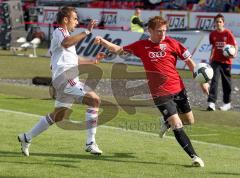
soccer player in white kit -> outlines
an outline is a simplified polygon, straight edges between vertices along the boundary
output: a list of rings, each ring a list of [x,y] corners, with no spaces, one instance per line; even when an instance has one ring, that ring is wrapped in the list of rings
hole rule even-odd
[[[57,22],[60,26],[54,30],[52,37],[50,50],[51,56],[51,63],[53,86],[56,92],[55,98],[56,98],[55,104],[55,108],[53,112],[45,116],[41,117],[39,121],[33,128],[26,132],[19,135],[18,139],[21,144],[21,148],[22,152],[25,156],[29,156],[29,147],[32,139],[40,134],[49,128],[49,126],[57,122],[62,121],[65,116],[71,107],[73,102],[88,105],[86,113],[86,122],[87,136],[86,147],[85,151],[99,155],[103,153],[99,148],[95,141],[95,137],[97,126],[98,112],[100,104],[100,98],[96,93],[92,91],[86,92],[84,89],[84,85],[79,81],[78,74],[78,64],[94,64],[98,63],[98,59],[94,60],[81,60],[84,58],[77,56],[76,51],[75,44],[86,37],[92,30],[96,23],[96,20],[91,20],[88,26],[86,31],[70,36],[69,32],[72,32],[78,24],[78,21],[76,9],[73,7],[62,7],[57,14]]]

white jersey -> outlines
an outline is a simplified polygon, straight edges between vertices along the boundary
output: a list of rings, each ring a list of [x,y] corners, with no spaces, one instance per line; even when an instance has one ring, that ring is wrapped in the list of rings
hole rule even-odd
[[[52,75],[52,79],[54,79],[64,72],[70,69],[78,66],[78,56],[76,53],[76,49],[74,45],[68,48],[64,48],[61,44],[64,39],[70,35],[68,31],[60,27],[55,29],[52,35],[51,46],[50,45],[51,61]]]

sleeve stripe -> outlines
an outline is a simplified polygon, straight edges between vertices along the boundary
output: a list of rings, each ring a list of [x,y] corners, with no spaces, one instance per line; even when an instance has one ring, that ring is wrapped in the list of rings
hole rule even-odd
[[[182,55],[184,59],[184,61],[188,60],[192,55],[191,54],[187,49]]]
[[[67,36],[66,31],[62,28],[58,28],[59,31],[61,31],[65,39],[68,35]]]

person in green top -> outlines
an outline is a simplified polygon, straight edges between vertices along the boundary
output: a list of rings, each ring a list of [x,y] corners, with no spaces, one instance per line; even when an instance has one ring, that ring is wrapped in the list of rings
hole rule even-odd
[[[132,32],[136,32],[143,33],[144,31],[144,24],[141,18],[141,10],[140,8],[136,8],[135,11],[134,15],[131,17],[131,30]]]

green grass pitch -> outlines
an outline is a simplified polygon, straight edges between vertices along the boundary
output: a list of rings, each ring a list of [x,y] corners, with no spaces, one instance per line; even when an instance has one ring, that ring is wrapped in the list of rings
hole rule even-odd
[[[177,143],[171,132],[168,133],[166,138],[162,139],[158,137],[160,112],[151,106],[137,108],[136,114],[130,115],[120,109],[117,116],[109,122],[104,125],[99,127],[97,135],[97,142],[104,153],[100,156],[95,156],[85,152],[84,149],[86,135],[85,131],[72,131],[60,129],[55,125],[38,137],[33,140],[30,150],[30,157],[25,157],[21,154],[19,142],[17,140],[17,135],[31,128],[38,120],[40,116],[52,111],[54,103],[49,97],[48,88],[22,85],[2,82],[0,88],[0,178],[55,178],[95,177],[99,178],[136,177],[143,178],[157,177],[198,178],[231,177],[235,178],[240,177],[240,125],[239,112],[230,111],[226,112],[217,111],[215,112],[205,112],[201,108],[193,107],[196,123],[190,127],[185,127],[186,132],[193,141],[193,145],[201,158],[205,161],[205,168],[195,168],[191,167],[191,160]],[[32,59],[25,57],[14,56],[8,51],[0,50],[0,79],[30,79],[35,76],[50,77],[49,63],[49,59],[41,57]],[[74,106],[72,119],[77,120],[81,117],[84,121],[85,108],[81,106]],[[110,79],[112,64],[100,64],[99,66],[104,72],[102,77]],[[133,72],[139,71],[143,71],[143,68],[138,66],[129,66],[128,69]],[[182,78],[190,78],[192,73],[180,70]],[[46,53],[46,49],[38,49],[38,54],[42,55]],[[144,76],[136,76],[136,78],[144,78]],[[234,76],[236,79],[240,76]]]

